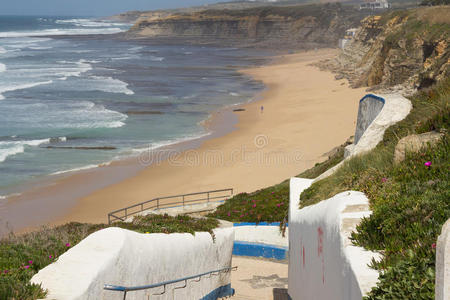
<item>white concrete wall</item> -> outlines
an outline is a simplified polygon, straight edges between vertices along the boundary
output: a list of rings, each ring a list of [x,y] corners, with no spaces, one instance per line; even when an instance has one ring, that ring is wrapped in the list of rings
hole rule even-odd
[[[365,294],[376,284],[378,277],[378,272],[367,266],[373,258],[378,259],[380,255],[365,250],[359,247],[352,246],[348,237],[363,216],[367,216],[371,213],[368,209],[368,200],[363,193],[351,191],[341,193],[329,199],[302,209],[298,209],[300,193],[312,184],[313,180],[297,178],[292,178],[290,187],[289,236],[289,285],[288,292],[292,299],[339,300],[345,300],[360,299]]]
[[[243,241],[253,243],[258,243],[278,246],[287,247],[289,242],[288,238],[289,232],[288,234],[289,229],[286,228],[285,236],[283,237],[279,226],[257,226],[238,226],[234,227],[235,231],[235,241]]]
[[[450,219],[448,219],[442,228],[441,235],[438,237],[436,251],[436,275],[435,298],[437,300],[450,300]]]
[[[117,228],[109,228],[93,233],[74,247],[59,257],[57,261],[38,272],[31,281],[35,283],[42,283],[42,287],[49,290],[48,299],[123,299],[123,293],[103,290],[104,284],[110,284],[126,286],[146,285],[180,278],[231,266],[231,259],[234,237],[234,228],[215,229],[215,243],[209,233],[199,232],[194,235],[188,234],[143,234]],[[199,282],[189,282],[187,288],[168,292],[156,299],[200,299],[216,289],[230,283],[230,273],[204,278]],[[149,292],[128,292],[127,299],[147,299]],[[150,292],[155,293],[161,292],[161,287]],[[175,286],[183,286],[182,282]]]

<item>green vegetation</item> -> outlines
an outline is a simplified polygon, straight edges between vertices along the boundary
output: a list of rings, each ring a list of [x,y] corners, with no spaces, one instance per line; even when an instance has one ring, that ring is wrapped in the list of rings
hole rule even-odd
[[[364,155],[355,157],[346,162],[335,174],[314,184],[301,194],[301,207],[313,204],[346,190],[356,190],[364,192],[370,200],[373,215],[364,219],[352,235],[353,243],[371,250],[380,250],[383,254],[383,259],[379,262],[372,262],[373,267],[380,271],[380,281],[366,299],[434,299],[435,242],[443,224],[450,216],[449,154],[450,150],[448,129],[450,124],[450,78],[448,78],[432,89],[421,92],[412,98],[413,109],[407,118],[387,130],[381,143],[372,151]],[[445,135],[440,143],[423,149],[418,153],[407,153],[406,159],[397,165],[393,164],[394,149],[399,139],[410,134],[427,132],[432,130],[439,131]]]
[[[278,222],[285,223],[287,219],[289,203],[289,180],[286,180],[279,184],[250,193],[242,193],[233,197],[217,208],[217,210],[209,216],[234,222]],[[314,167],[298,175],[298,177],[311,179],[315,178],[330,168],[336,165],[343,160],[344,152],[344,147],[350,143],[348,142],[334,149],[327,160],[321,163],[317,163]]]
[[[46,292],[38,285],[32,284],[29,281],[38,271],[53,262],[62,254],[93,232],[110,226],[103,224],[91,224],[69,223],[55,228],[47,228],[19,236],[11,235],[0,240],[0,299],[35,299],[45,297]],[[186,232],[194,234],[195,231],[206,231],[212,234],[212,230],[218,226],[218,220],[209,218],[199,219],[183,216],[171,217],[167,215],[148,215],[135,217],[132,223],[116,223],[111,226],[132,230],[143,233],[163,233]]]

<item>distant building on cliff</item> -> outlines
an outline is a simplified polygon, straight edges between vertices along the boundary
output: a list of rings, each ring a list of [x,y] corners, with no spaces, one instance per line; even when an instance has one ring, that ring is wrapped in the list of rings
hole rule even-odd
[[[339,48],[344,49],[346,44],[355,36],[357,29],[358,28],[351,28],[347,30],[346,29],[346,33],[344,37],[345,38],[339,39]]]
[[[385,9],[390,8],[390,5],[387,0],[366,0],[366,1],[360,4],[360,10],[371,9],[369,10],[381,9]]]

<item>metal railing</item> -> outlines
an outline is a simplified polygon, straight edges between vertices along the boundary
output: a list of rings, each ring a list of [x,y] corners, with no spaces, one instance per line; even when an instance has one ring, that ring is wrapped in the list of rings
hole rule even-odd
[[[205,203],[223,201],[232,196],[233,196],[233,191],[232,187],[227,189],[215,190],[172,196],[161,197],[153,199],[133,205],[108,213],[108,224],[117,221],[124,221],[131,216],[147,210],[155,210],[180,206]],[[179,201],[166,203],[166,201],[172,199],[179,199]]]
[[[108,290],[112,291],[123,292],[124,293],[123,298],[125,300],[128,292],[137,291],[156,288],[161,286],[164,288],[162,293],[150,294],[154,296],[159,296],[165,294],[167,291],[167,285],[173,284],[184,281],[184,286],[174,287],[173,290],[177,289],[186,288],[187,286],[188,280],[197,279],[199,280],[193,280],[193,282],[199,282],[202,278],[202,277],[206,278],[210,278],[212,276],[217,276],[223,273],[227,273],[237,269],[237,266],[233,267],[229,267],[211,271],[174,280],[167,281],[149,285],[138,286],[132,287],[127,287],[114,285],[104,284],[104,290]],[[208,275],[210,277],[204,277]]]

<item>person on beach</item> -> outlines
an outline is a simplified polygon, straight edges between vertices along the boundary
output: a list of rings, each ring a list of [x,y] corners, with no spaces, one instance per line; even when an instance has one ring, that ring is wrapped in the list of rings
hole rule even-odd
[[[262,105],[261,107],[260,110],[261,108],[261,113],[263,113],[264,109],[264,107]]]

